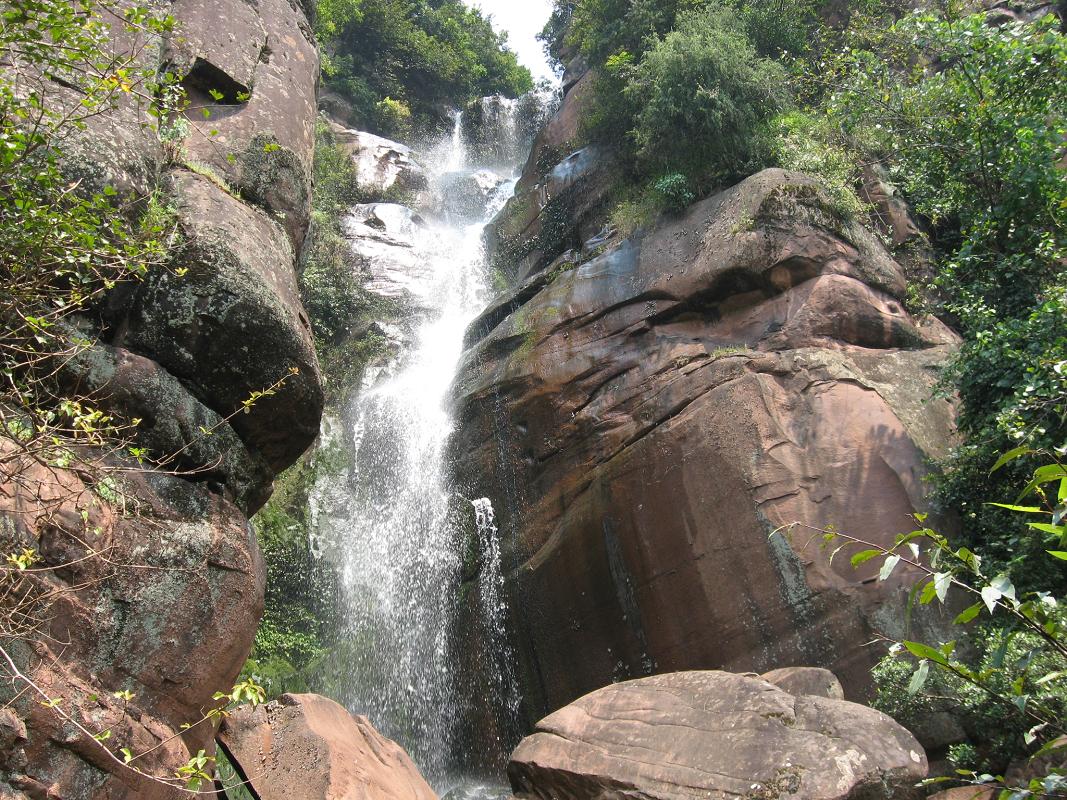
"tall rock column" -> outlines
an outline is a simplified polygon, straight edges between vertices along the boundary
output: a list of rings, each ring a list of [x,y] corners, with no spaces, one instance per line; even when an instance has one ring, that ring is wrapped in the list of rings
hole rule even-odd
[[[134,438],[163,468],[124,462],[104,485],[80,471],[0,458],[0,528],[5,544],[34,546],[44,558],[40,588],[50,599],[37,631],[9,644],[18,669],[57,703],[53,708],[18,679],[0,684],[0,797],[127,800],[186,796],[123,766],[122,746],[138,756],[132,765],[148,774],[170,776],[201,748],[213,752],[214,723],[202,721],[219,691],[229,691],[247,657],[263,606],[265,568],[248,518],[268,499],[274,475],[294,462],[316,437],[324,399],[309,322],[297,289],[296,260],[308,227],[318,55],[304,9],[288,0],[177,0],[165,6],[178,23],[170,40],[148,47],[116,22],[111,47],[178,76],[190,102],[187,121],[168,120],[169,142],[159,141],[144,107],[133,100],[92,120],[66,148],[67,165],[86,185],[144,197],[155,191],[174,212],[179,237],[169,266],[113,293],[107,304],[77,323],[95,341],[60,371],[64,388],[124,417],[140,419]]]

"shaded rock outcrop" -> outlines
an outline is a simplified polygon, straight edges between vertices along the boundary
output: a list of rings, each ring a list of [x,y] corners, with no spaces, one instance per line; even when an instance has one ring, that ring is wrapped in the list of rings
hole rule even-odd
[[[584,800],[591,797],[672,800],[687,798],[802,798],[806,800],[871,800],[922,796],[914,785],[927,774],[927,762],[920,746],[908,732],[880,712],[856,704],[814,696],[794,696],[760,680],[721,672],[692,672],[663,675],[610,686],[586,696],[542,720],[514,753],[507,772],[518,800]]]
[[[160,270],[148,276],[125,309],[116,344],[152,356],[203,402],[223,416],[233,415],[252,394],[285,382],[276,393],[258,400],[247,412],[236,415],[231,422],[244,442],[261,454],[276,472],[292,464],[316,437],[323,399],[310,322],[302,306],[294,272],[295,254],[279,226],[214,183],[192,173],[180,171],[172,175],[171,187],[183,236],[174,271]],[[284,426],[277,425],[279,417],[288,420]]]
[[[129,472],[115,488],[115,502],[101,502],[102,489],[90,476],[17,458],[15,449],[6,443],[0,453],[5,468],[0,488],[0,543],[4,553],[34,546],[50,569],[13,587],[5,580],[6,601],[22,596],[18,613],[40,625],[39,634],[4,643],[37,690],[7,679],[0,687],[0,698],[18,717],[7,725],[15,731],[18,746],[0,748],[0,795],[6,786],[18,798],[171,798],[185,795],[121,767],[109,756],[123,746],[144,756],[137,764],[142,771],[168,777],[201,748],[211,749],[214,727],[202,718],[216,691],[231,685],[242,668],[262,611],[265,570],[255,537],[240,510],[202,485],[158,473]],[[74,729],[73,720],[91,732],[107,735],[98,742]],[[57,698],[59,712],[47,705]]]
[[[174,781],[175,771],[200,750],[213,751],[213,725],[203,721],[217,691],[229,691],[247,657],[263,606],[264,566],[248,517],[267,500],[275,474],[294,462],[316,436],[324,398],[309,325],[297,291],[295,263],[308,224],[318,56],[303,9],[287,0],[212,3],[178,0],[169,7],[179,31],[164,42],[114,23],[111,43],[117,57],[136,53],[137,65],[175,72],[192,100],[188,124],[168,123],[166,143],[158,138],[146,106],[133,92],[64,141],[63,169],[89,190],[115,186],[130,210],[152,192],[174,212],[176,236],[170,263],[114,289],[106,301],[70,322],[89,345],[56,365],[57,388],[123,420],[138,420],[129,433],[134,451],[63,453],[44,462],[28,457],[6,438],[0,456],[0,551],[37,550],[37,572],[4,577],[3,602],[25,616],[27,628],[5,646],[12,657],[0,689],[0,793],[3,797],[126,800],[188,796],[122,765],[121,747],[129,747],[139,770]],[[38,687],[5,678],[16,667]],[[210,106],[210,120],[195,107]]]
[[[937,320],[915,319],[904,309],[905,274],[878,239],[858,221],[840,218],[814,178],[770,169],[626,238],[600,228],[608,159],[579,151],[546,168],[532,157],[513,205],[503,212],[490,236],[500,268],[512,283],[468,330],[468,349],[454,390],[459,424],[453,442],[460,490],[491,497],[504,538],[502,546],[529,716],[535,718],[611,681],[662,671],[714,668],[759,672],[799,662],[833,668],[850,698],[864,695],[875,650],[863,647],[874,629],[892,631],[908,574],[880,584],[871,569],[852,571],[846,550],[832,563],[811,530],[831,525],[884,545],[912,527],[911,514],[925,509],[927,461],[947,453],[953,428],[952,403],[932,397],[938,369],[952,353],[957,338]],[[576,175],[568,207],[589,212],[566,216],[563,234],[546,243],[553,188]],[[799,522],[792,536],[771,532]]]
[[[408,755],[400,746],[378,733],[365,717],[354,717],[342,706],[322,696],[285,694],[279,701],[252,709],[246,707],[228,717],[220,728],[219,739],[227,754],[239,768],[260,800],[346,800],[359,797],[368,800],[436,800],[436,796]]]

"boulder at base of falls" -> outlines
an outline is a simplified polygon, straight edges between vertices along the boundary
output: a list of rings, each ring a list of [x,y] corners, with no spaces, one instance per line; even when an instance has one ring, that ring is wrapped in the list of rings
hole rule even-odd
[[[311,694],[285,694],[277,701],[256,708],[244,707],[225,719],[218,734],[218,741],[260,800],[345,800],[350,797],[365,800],[438,800],[436,796],[406,752],[397,744],[378,733],[365,717],[351,715],[343,706],[327,698]]]
[[[927,757],[913,736],[884,714],[858,704],[816,696],[795,696],[761,679],[716,671],[698,671],[667,674],[608,686],[582,698],[542,720],[514,752],[507,772],[518,800],[616,800],[681,800],[691,798],[748,798],[752,800],[866,800],[919,797],[915,784],[927,775]]]

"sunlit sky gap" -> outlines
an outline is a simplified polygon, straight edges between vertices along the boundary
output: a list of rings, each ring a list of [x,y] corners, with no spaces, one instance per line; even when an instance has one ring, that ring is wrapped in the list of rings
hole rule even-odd
[[[530,69],[535,79],[553,76],[543,51],[541,43],[535,38],[549,18],[552,5],[551,0],[465,0],[472,6],[493,17],[494,27],[508,33],[510,46],[518,55],[521,62]]]

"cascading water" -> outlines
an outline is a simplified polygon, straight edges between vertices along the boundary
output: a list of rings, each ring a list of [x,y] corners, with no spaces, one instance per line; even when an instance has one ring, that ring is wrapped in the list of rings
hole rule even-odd
[[[459,361],[465,327],[491,299],[482,244],[483,228],[502,206],[514,188],[514,175],[499,176],[468,162],[462,114],[456,114],[453,134],[428,151],[426,159],[436,214],[421,217],[397,206],[376,206],[353,210],[381,222],[401,218],[409,235],[403,259],[405,298],[413,310],[395,360],[368,376],[348,406],[327,423],[323,440],[345,456],[342,472],[319,480],[310,495],[313,550],[334,565],[341,589],[338,651],[333,656],[335,677],[327,689],[355,713],[366,714],[382,732],[401,743],[439,790],[447,790],[462,743],[460,720],[470,717],[458,688],[464,681],[454,658],[457,608],[472,541],[478,553],[477,587],[480,609],[482,660],[493,673],[487,683],[496,715],[516,715],[519,697],[507,647],[502,575],[494,514],[488,500],[458,498],[447,487],[444,451],[452,426],[445,402]],[[510,137],[517,126],[509,118],[503,131]],[[520,153],[507,165],[514,173]]]

